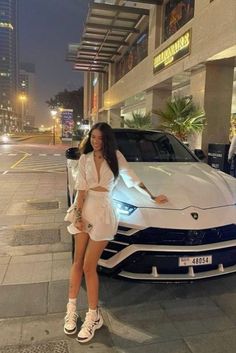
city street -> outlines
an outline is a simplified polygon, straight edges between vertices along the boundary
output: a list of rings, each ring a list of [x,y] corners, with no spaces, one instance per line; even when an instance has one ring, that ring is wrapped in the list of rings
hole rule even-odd
[[[104,317],[105,325],[97,333],[95,338],[84,346],[75,341],[75,337],[69,338],[63,334],[63,319],[67,296],[69,270],[71,262],[71,239],[67,232],[63,219],[67,207],[65,160],[64,153],[68,146],[56,145],[30,144],[22,141],[15,144],[0,146],[0,295],[0,353],[16,353],[51,352],[74,353],[93,351],[97,353],[137,353],[145,351],[152,353],[234,353],[236,348],[236,275],[188,283],[141,283],[101,277],[101,286],[100,305]],[[83,283],[78,302],[78,309],[83,319],[87,306],[85,287]]]
[[[236,163],[236,0],[90,0],[58,1],[0,0],[0,312],[0,353],[236,353],[236,181],[235,177]],[[89,314],[85,279],[82,279],[77,300],[78,320],[75,312],[76,278],[71,270],[75,240],[70,232],[78,232],[65,220],[65,215],[74,219],[94,241],[109,239],[98,260],[99,293],[89,291],[89,309],[99,308],[105,325],[93,309]],[[84,243],[86,236],[76,234],[82,241],[78,246],[86,249],[84,259],[78,258],[83,265],[87,283],[96,283],[95,267],[101,244]],[[65,334],[80,330],[86,316],[85,337]],[[78,161],[81,152],[74,149],[81,140],[86,154]],[[79,201],[75,209],[68,207],[73,198]],[[69,303],[68,298],[70,272],[72,276]],[[82,190],[75,197],[75,187]]]
[[[42,135],[26,136],[22,135],[14,138],[11,137],[8,144],[0,144],[0,173],[6,173],[34,171],[65,172],[66,161],[65,154],[65,149],[71,146],[61,144],[58,138],[56,140],[57,144],[52,145],[52,135]]]

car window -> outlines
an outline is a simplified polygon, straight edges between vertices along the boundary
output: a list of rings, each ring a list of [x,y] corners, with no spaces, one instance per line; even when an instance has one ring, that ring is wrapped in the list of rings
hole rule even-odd
[[[123,153],[127,160],[131,162],[139,161],[148,162],[197,162],[197,160],[186,147],[173,136],[169,134],[160,132],[147,132],[139,131],[141,132],[123,131],[115,131],[116,138],[119,150]]]
[[[116,138],[118,146],[118,147],[121,152],[125,157],[128,161],[132,162],[133,161],[142,161],[142,157],[140,151],[140,150],[137,144],[138,137],[137,135],[133,135],[129,136],[129,134],[121,132],[118,134],[116,134]]]

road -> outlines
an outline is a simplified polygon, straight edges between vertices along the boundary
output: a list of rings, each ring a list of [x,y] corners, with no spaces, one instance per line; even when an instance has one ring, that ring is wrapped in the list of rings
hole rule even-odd
[[[18,172],[56,172],[61,173],[66,171],[66,165],[65,150],[70,146],[56,143],[55,145],[52,145],[52,135],[36,135],[34,136],[24,136],[17,138],[11,139],[8,144],[0,144],[0,173],[3,174]],[[60,142],[57,138],[56,142]]]
[[[20,134],[12,136],[9,137],[9,144],[17,144],[21,143],[32,144],[51,145],[53,145],[53,136],[52,134],[44,133],[35,133],[33,134]],[[58,136],[55,136],[55,143],[57,146],[61,142]]]

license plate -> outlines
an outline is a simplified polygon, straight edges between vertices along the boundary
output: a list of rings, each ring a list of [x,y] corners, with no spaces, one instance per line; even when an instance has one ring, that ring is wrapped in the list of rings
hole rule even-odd
[[[210,255],[208,256],[203,256],[185,257],[180,257],[179,260],[179,267],[190,266],[199,266],[212,264],[212,256]]]

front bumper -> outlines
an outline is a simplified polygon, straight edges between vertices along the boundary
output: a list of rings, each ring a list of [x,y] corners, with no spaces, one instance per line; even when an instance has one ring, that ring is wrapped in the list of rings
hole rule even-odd
[[[140,243],[140,231],[132,235],[131,229],[128,236],[118,234],[114,241],[111,241],[105,249],[99,262],[99,269],[103,272],[113,276],[118,276],[136,280],[165,281],[172,281],[193,280],[207,278],[236,272],[236,225],[230,225],[213,230],[218,234],[221,234],[220,239],[213,239],[212,235],[212,231],[207,233],[211,242],[207,244],[207,237],[201,239],[202,244],[180,245],[175,246],[172,233],[172,245],[162,243],[165,241],[156,239],[156,244],[153,243],[153,238],[149,239],[152,243],[148,244]],[[192,266],[179,267],[179,257],[185,257],[198,256],[212,256],[212,264]]]

